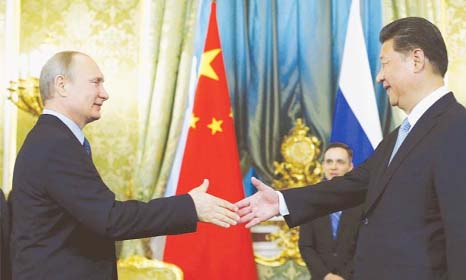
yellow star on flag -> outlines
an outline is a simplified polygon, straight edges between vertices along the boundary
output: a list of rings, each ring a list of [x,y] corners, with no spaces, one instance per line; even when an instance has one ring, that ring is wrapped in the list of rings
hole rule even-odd
[[[190,127],[192,128],[196,128],[196,125],[200,118],[195,116],[193,113],[190,120]]]
[[[214,80],[219,80],[218,76],[215,71],[211,65],[212,62],[215,58],[220,52],[221,51],[218,47],[217,49],[213,49],[205,52],[202,54],[200,71],[200,75],[201,75],[205,76]]]
[[[214,118],[212,118],[212,122],[207,126],[212,131],[212,135],[213,135],[218,132],[222,132],[223,131],[221,126],[223,122],[222,120],[217,120]]]

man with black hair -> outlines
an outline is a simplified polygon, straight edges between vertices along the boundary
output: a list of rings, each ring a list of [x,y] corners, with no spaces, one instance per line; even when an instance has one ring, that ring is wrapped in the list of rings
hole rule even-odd
[[[381,49],[380,58],[382,65],[376,80],[382,84],[387,92],[391,105],[401,108],[407,115],[401,126],[384,138],[370,158],[363,164],[346,175],[308,187],[277,192],[253,177],[252,182],[259,190],[256,194],[237,203],[242,222],[248,222],[247,228],[276,215],[283,215],[289,226],[296,226],[330,213],[363,204],[364,211],[359,232],[356,252],[354,280],[410,280],[414,279],[431,280],[437,279],[466,280],[466,223],[464,217],[466,210],[466,175],[463,164],[466,160],[466,110],[445,86],[444,77],[449,63],[445,43],[438,28],[426,19],[417,17],[409,17],[394,21],[383,28],[380,34]]]

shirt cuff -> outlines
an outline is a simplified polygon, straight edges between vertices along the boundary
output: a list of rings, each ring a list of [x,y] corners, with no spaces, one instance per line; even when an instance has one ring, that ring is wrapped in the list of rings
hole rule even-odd
[[[279,212],[281,216],[289,215],[290,214],[287,206],[283,195],[280,191],[276,191],[277,195],[278,193],[279,201]]]

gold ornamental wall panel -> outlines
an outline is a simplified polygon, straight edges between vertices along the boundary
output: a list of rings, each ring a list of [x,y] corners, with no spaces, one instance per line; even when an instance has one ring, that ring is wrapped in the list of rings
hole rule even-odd
[[[449,54],[449,60],[450,62],[447,76],[449,88],[454,92],[458,100],[464,105],[466,105],[466,89],[464,79],[466,71],[466,49],[463,44],[466,40],[466,0],[445,0],[445,9],[444,14],[446,26],[445,34],[447,46]]]
[[[0,32],[0,85],[6,85],[5,76],[5,61],[4,57],[5,51],[4,47],[6,38],[5,30],[6,26],[5,27],[6,11],[6,0],[0,0],[0,30],[3,32]],[[4,106],[4,99],[3,93],[4,95],[3,88],[1,93],[0,91],[0,187],[2,187],[3,177],[3,157],[4,153],[3,148],[4,122],[3,124]]]

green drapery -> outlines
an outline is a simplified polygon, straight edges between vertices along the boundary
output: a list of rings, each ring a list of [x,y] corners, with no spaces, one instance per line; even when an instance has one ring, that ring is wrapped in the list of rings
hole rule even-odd
[[[163,195],[173,161],[177,144],[180,137],[186,104],[192,64],[194,31],[197,14],[198,0],[160,0],[151,2],[147,19],[150,29],[143,43],[149,49],[146,56],[143,50],[141,59],[149,63],[147,68],[142,71],[149,71],[141,74],[149,77],[149,81],[142,81],[146,86],[147,91],[141,92],[139,109],[141,122],[135,172],[132,185],[127,194],[127,198],[146,201]],[[132,240],[123,242],[120,258],[136,254],[144,255],[144,246],[140,240]],[[141,65],[146,64],[141,60]]]
[[[383,5],[384,3],[384,22],[388,23],[396,19],[409,16],[416,16],[423,17],[431,21],[437,25],[441,28],[442,26],[442,5],[444,5],[443,0],[384,0]]]

